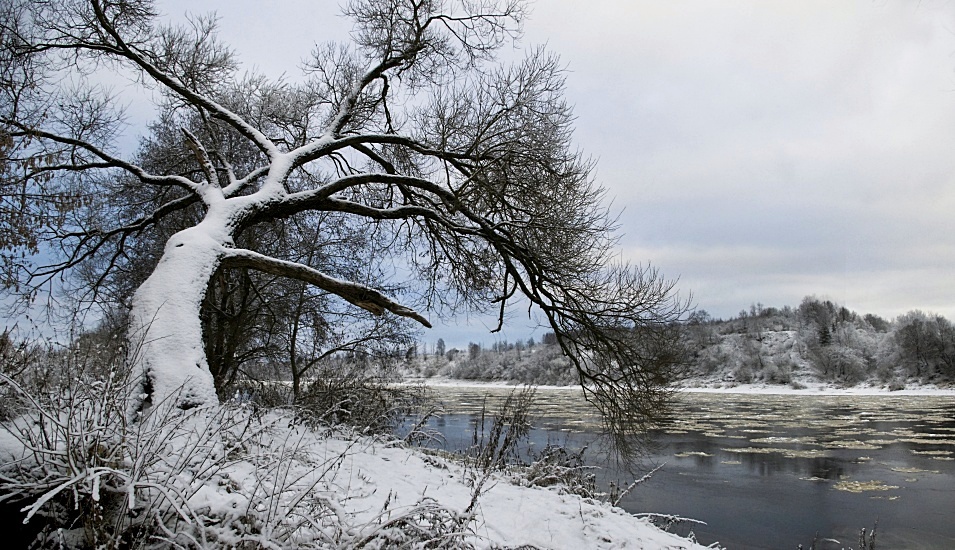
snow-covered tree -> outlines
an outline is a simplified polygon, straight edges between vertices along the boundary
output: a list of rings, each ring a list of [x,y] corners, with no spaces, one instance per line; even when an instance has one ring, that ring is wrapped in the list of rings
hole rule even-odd
[[[401,316],[430,327],[426,313],[443,314],[460,306],[497,308],[502,323],[507,304],[524,298],[541,311],[585,384],[587,394],[618,432],[641,426],[664,408],[670,372],[681,358],[673,324],[687,309],[655,270],[613,262],[614,222],[603,203],[604,191],[591,180],[592,163],[571,144],[573,113],[563,97],[563,70],[558,58],[538,48],[508,67],[494,61],[496,51],[519,35],[526,8],[522,0],[352,0],[344,11],[354,21],[353,44],[320,44],[310,53],[301,82],[277,81],[240,73],[232,52],[217,38],[215,17],[194,17],[181,26],[162,23],[152,0],[3,0],[0,13],[2,144],[5,157],[4,189],[20,189],[17,200],[47,213],[51,197],[65,197],[63,207],[30,231],[51,263],[19,266],[14,282],[31,289],[95,260],[107,271],[122,261],[125,245],[151,233],[162,220],[192,208],[199,212],[193,224],[169,236],[154,270],[134,293],[129,314],[130,343],[140,344],[131,365],[140,378],[144,405],[173,397],[183,409],[217,400],[203,347],[200,308],[211,277],[221,268],[243,268],[305,282],[373,314]],[[386,240],[394,269],[416,291],[393,294],[357,269],[353,278],[333,276],[318,262],[301,261],[301,256],[241,246],[239,234],[316,212],[367,222],[368,232]],[[123,119],[119,101],[103,83],[119,81],[155,100],[162,115],[153,127],[180,134],[169,163],[148,162],[143,154],[122,155],[117,136]],[[113,201],[138,201],[139,196],[110,193],[118,181],[134,182],[152,198],[136,203],[136,217],[111,216]],[[11,258],[22,243],[6,240]]]

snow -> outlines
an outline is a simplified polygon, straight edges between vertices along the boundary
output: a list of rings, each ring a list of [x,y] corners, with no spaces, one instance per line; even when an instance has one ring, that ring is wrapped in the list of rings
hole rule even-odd
[[[304,484],[315,484],[312,491],[334,501],[336,512],[366,531],[374,530],[378,525],[431,500],[462,515],[471,502],[474,489],[468,484],[469,472],[458,463],[375,438],[354,439],[333,435],[319,437],[313,431],[299,434],[291,479],[308,469],[325,473],[319,481],[304,478]],[[699,549],[703,546],[659,529],[644,519],[635,517],[606,503],[584,498],[549,488],[525,487],[511,482],[504,474],[493,474],[476,506],[471,542],[481,548],[528,545],[551,549],[610,548]],[[234,510],[236,496],[213,488],[196,494],[192,506],[211,506]],[[252,468],[232,467],[224,472],[241,487],[258,483]],[[279,439],[292,434],[274,434]]]
[[[0,429],[0,464],[10,464],[23,456],[24,450],[22,442],[7,429]]]
[[[230,547],[250,542],[273,548],[322,547],[389,547],[419,529],[435,531],[437,536],[463,536],[462,541],[480,549],[531,546],[542,549],[677,549],[698,550],[706,547],[661,529],[606,502],[581,497],[554,487],[542,488],[522,485],[522,479],[514,470],[488,473],[450,458],[408,446],[395,439],[305,427],[294,422],[290,412],[264,412],[229,404],[182,410],[166,407],[166,413],[149,415],[143,430],[127,434],[129,464],[122,468],[86,465],[84,469],[64,471],[54,490],[35,495],[27,507],[36,512],[54,504],[50,499],[64,489],[99,498],[101,476],[111,474],[112,491],[136,514],[123,513],[122,518],[139,517],[161,491],[168,506],[167,525],[186,536],[219,542],[217,547]],[[0,453],[8,467],[15,461],[28,465],[33,455],[17,437],[18,429],[33,425],[25,420],[0,428]],[[82,537],[82,526],[69,530],[68,537]],[[117,425],[102,426],[106,429],[122,430]]]
[[[200,305],[210,279],[219,263],[224,243],[231,240],[224,231],[225,222],[211,216],[198,225],[179,232],[169,239],[162,257],[151,275],[135,292],[130,313],[130,342],[137,374],[144,376],[143,391],[151,388],[153,404],[173,398],[185,407],[217,402],[213,378],[208,368],[201,338]]]
[[[711,387],[681,388],[680,391],[690,393],[716,393],[739,394],[768,395],[854,395],[919,396],[955,396],[955,388],[942,388],[932,385],[928,385],[892,391],[880,386],[861,385],[849,387],[841,387],[833,384],[819,383],[804,383],[805,387],[797,389],[790,386],[767,384],[742,384],[730,387]]]

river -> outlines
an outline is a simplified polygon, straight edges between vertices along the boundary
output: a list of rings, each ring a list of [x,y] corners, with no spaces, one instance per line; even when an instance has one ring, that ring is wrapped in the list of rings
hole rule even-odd
[[[685,535],[691,530],[700,543],[718,542],[728,549],[807,548],[818,535],[817,549],[857,547],[859,529],[877,527],[877,549],[955,548],[955,397],[935,396],[760,395],[721,393],[684,393],[678,395],[671,421],[653,434],[657,445],[646,460],[646,468],[664,464],[649,481],[639,485],[619,503],[628,511],[679,515],[707,523],[677,525],[673,530]],[[605,460],[598,441],[598,419],[576,389],[538,389],[535,405],[535,420],[530,442],[537,447],[553,441],[572,447],[590,446],[585,456],[600,468],[599,480],[626,482],[634,478]],[[468,446],[486,400],[490,411],[511,391],[505,387],[435,387],[436,396],[445,404],[445,414],[431,424],[444,435],[449,450]]]

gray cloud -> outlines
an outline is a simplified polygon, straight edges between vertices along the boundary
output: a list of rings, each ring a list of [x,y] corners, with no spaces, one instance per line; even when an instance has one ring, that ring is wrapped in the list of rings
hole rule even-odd
[[[627,258],[652,262],[694,292],[698,305],[724,317],[755,302],[796,305],[805,294],[824,295],[856,309],[892,316],[917,307],[955,316],[955,286],[950,282],[955,264],[955,36],[955,6],[948,2],[789,2],[607,2],[581,3],[550,1],[538,4],[528,28],[527,41],[545,41],[567,61],[570,100],[576,104],[580,145],[599,159],[598,180],[609,187],[621,214]]]

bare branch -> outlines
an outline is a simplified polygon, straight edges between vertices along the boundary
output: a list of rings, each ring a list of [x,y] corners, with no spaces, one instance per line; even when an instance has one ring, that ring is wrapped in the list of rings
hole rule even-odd
[[[234,113],[208,97],[189,87],[179,79],[161,70],[136,48],[125,41],[118,30],[107,17],[99,0],[92,0],[91,4],[101,29],[115,41],[115,50],[134,63],[155,80],[181,96],[190,102],[207,110],[220,120],[225,122],[258,146],[261,151],[270,157],[277,153],[275,146],[264,134]]]

